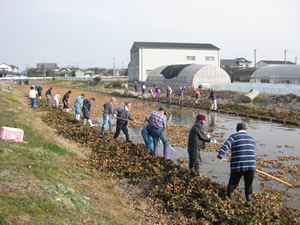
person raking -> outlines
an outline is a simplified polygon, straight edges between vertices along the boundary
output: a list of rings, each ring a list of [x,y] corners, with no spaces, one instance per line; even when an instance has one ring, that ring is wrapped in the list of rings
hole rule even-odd
[[[246,123],[238,123],[236,127],[237,133],[231,135],[225,142],[219,151],[218,156],[217,154],[218,159],[222,159],[227,151],[231,148],[230,171],[230,175],[229,182],[227,188],[227,194],[229,198],[231,198],[235,189],[238,185],[241,177],[244,177],[245,185],[245,195],[247,201],[251,201],[253,190],[252,184],[254,177],[254,173],[256,169],[255,148],[255,141],[251,136],[247,134],[246,129]]]

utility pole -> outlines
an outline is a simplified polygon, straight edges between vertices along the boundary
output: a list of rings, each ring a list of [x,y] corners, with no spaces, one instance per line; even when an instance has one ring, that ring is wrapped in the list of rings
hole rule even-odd
[[[113,78],[115,78],[115,57],[113,57]]]
[[[284,53],[284,59],[286,65],[286,58],[287,50],[285,48]]]
[[[258,50],[254,49],[254,68],[256,68],[256,51]]]

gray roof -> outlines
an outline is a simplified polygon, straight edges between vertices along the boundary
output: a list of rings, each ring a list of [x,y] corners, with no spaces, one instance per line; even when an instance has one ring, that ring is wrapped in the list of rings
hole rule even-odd
[[[37,68],[42,68],[44,66],[45,69],[57,69],[58,68],[56,63],[37,63]]]
[[[205,43],[179,43],[161,42],[134,42],[134,43],[131,49],[131,52],[136,52],[137,49],[142,48],[146,48],[165,49],[202,49],[215,50],[219,50],[219,48],[211,44]]]
[[[261,67],[254,72],[251,76],[251,79],[282,79],[287,80],[292,79],[292,80],[296,79],[299,80],[300,78],[300,66],[296,65],[283,65],[281,66],[265,66]]]
[[[224,59],[222,60],[221,58],[220,62],[221,66],[239,66],[239,62],[234,59],[233,60],[231,59]]]
[[[222,59],[220,60],[221,66],[239,66],[243,63],[251,63],[251,61],[247,60],[244,58],[237,58],[233,59]]]
[[[272,60],[262,60],[258,62],[263,62],[267,64],[279,64],[286,65],[284,64],[292,65],[296,65],[296,64],[290,61],[286,61]]]

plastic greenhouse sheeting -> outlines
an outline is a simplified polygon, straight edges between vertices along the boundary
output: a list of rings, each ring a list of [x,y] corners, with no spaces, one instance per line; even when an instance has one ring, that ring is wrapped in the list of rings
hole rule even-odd
[[[149,84],[165,85],[180,86],[198,86],[203,84],[222,83],[230,83],[230,78],[228,74],[224,70],[219,67],[215,65],[186,64],[188,65],[171,65],[159,67],[153,70],[147,77],[146,83]]]
[[[232,83],[228,84],[218,84],[212,85],[212,88],[218,90],[227,90],[241,92],[249,92],[251,89],[255,89],[262,93],[279,94],[288,94],[292,93],[297,95],[300,96],[300,85],[292,84],[280,84],[260,83]]]

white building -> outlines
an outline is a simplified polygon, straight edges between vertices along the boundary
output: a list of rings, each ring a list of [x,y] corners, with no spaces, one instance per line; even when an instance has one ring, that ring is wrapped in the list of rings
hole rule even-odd
[[[134,42],[134,43],[130,51],[131,53],[131,58],[130,62],[128,66],[128,72],[129,80],[146,81],[147,77],[150,73],[154,69],[164,65],[185,64],[199,64],[206,65],[208,64],[213,65],[220,66],[219,48],[211,44],[195,43],[172,43],[150,42]]]
[[[0,77],[5,77],[13,74],[18,72],[18,67],[17,67],[13,65],[9,65],[5,63],[1,63],[3,64],[0,64]]]

